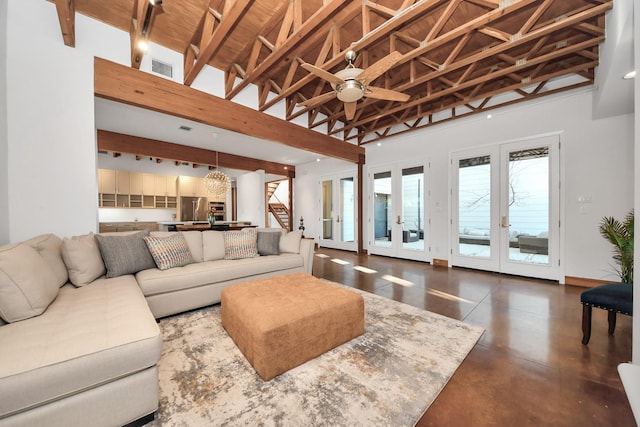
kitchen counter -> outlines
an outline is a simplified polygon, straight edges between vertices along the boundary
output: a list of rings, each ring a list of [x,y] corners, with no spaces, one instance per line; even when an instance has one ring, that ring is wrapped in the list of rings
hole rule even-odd
[[[160,231],[184,231],[197,230],[202,231],[211,229],[211,227],[207,221],[163,221],[157,223]],[[222,229],[225,225],[230,229],[235,230],[250,227],[258,227],[255,225],[251,225],[251,221],[216,221],[215,225]]]

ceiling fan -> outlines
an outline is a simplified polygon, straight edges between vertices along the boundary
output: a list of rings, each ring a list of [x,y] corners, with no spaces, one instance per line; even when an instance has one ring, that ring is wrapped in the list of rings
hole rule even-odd
[[[344,56],[348,64],[346,68],[333,74],[306,62],[301,65],[304,69],[330,83],[334,91],[307,100],[299,104],[308,107],[318,105],[337,97],[340,101],[344,101],[344,109],[347,120],[352,120],[355,115],[357,101],[365,97],[387,100],[405,102],[409,99],[409,95],[396,91],[367,85],[372,81],[387,71],[402,58],[402,54],[396,50],[363,70],[354,66],[356,55],[355,51],[349,49]]]

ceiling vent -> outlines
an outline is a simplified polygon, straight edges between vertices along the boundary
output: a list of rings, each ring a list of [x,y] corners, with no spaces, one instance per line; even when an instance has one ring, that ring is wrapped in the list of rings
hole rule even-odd
[[[186,131],[190,131],[193,129],[190,127],[185,125],[181,125],[179,128],[181,130]]]
[[[173,78],[173,66],[169,64],[163,62],[156,59],[152,59],[152,72],[163,75],[169,78]]]

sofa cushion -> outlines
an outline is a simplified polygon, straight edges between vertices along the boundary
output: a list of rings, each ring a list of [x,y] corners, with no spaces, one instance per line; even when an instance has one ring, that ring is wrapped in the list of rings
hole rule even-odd
[[[156,265],[144,239],[149,233],[148,229],[136,233],[125,235],[96,235],[95,237],[103,260],[107,271],[106,277],[111,278],[121,276],[127,274],[133,274],[141,270],[151,268],[155,268]]]
[[[62,256],[69,273],[69,280],[76,286],[83,286],[90,283],[106,273],[106,269],[98,246],[94,234],[91,233],[86,235],[74,236],[70,239],[64,238],[62,244]]]
[[[282,235],[280,239],[280,244],[279,248],[280,252],[285,253],[296,253],[296,254],[300,252],[300,243],[302,236],[302,231],[296,230]]]
[[[202,232],[203,245],[203,261],[208,261],[219,260],[224,259],[225,252],[224,235],[222,231],[211,230],[207,230]]]
[[[180,231],[186,241],[192,256],[194,262],[203,262],[203,239],[201,231]],[[149,236],[160,237],[165,237],[170,236],[175,234],[177,232],[151,232]]]
[[[275,232],[257,231],[257,248],[259,255],[263,256],[272,255],[279,255],[280,253],[279,248],[282,232]]]
[[[234,260],[254,257],[258,256],[257,243],[257,232],[255,228],[247,228],[240,231],[224,231],[225,254],[224,259],[227,260]]]
[[[17,244],[0,247],[0,316],[7,322],[15,322],[37,316],[44,312],[58,294],[59,284],[54,271],[45,259],[32,247],[26,244]],[[1,339],[0,341],[1,353],[7,351]]]
[[[41,256],[45,259],[55,272],[56,278],[60,286],[62,286],[68,282],[68,273],[67,268],[62,258],[61,247],[62,249],[62,239],[53,234],[44,234],[28,240],[24,242],[36,249]]]
[[[91,286],[76,288],[70,285],[60,288],[58,297],[41,316],[22,322],[13,323],[0,328],[0,342],[2,346],[0,353],[0,419],[10,414],[46,403],[53,402],[141,371],[155,365],[159,359],[162,343],[157,324],[133,276],[129,275],[110,279],[100,278]]]
[[[181,267],[193,262],[193,258],[183,234],[180,232],[164,237],[144,236],[144,240],[157,266],[160,270],[164,270],[175,267]]]
[[[149,296],[186,289],[190,289],[211,284],[233,280],[238,280],[262,274],[293,269],[302,269],[304,264],[302,256],[295,254],[283,254],[276,256],[269,256],[232,260],[221,260],[199,263],[194,263],[178,269],[170,269],[162,271],[155,269],[141,271],[136,274],[136,279],[145,296]]]

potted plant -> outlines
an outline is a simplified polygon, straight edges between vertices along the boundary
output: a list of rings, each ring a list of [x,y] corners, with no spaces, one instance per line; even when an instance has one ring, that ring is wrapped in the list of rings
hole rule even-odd
[[[616,272],[619,276],[622,283],[633,283],[634,244],[634,211],[632,210],[626,216],[623,222],[611,217],[605,217],[601,220],[599,229],[602,236],[614,246],[614,254],[613,258],[619,266]]]

